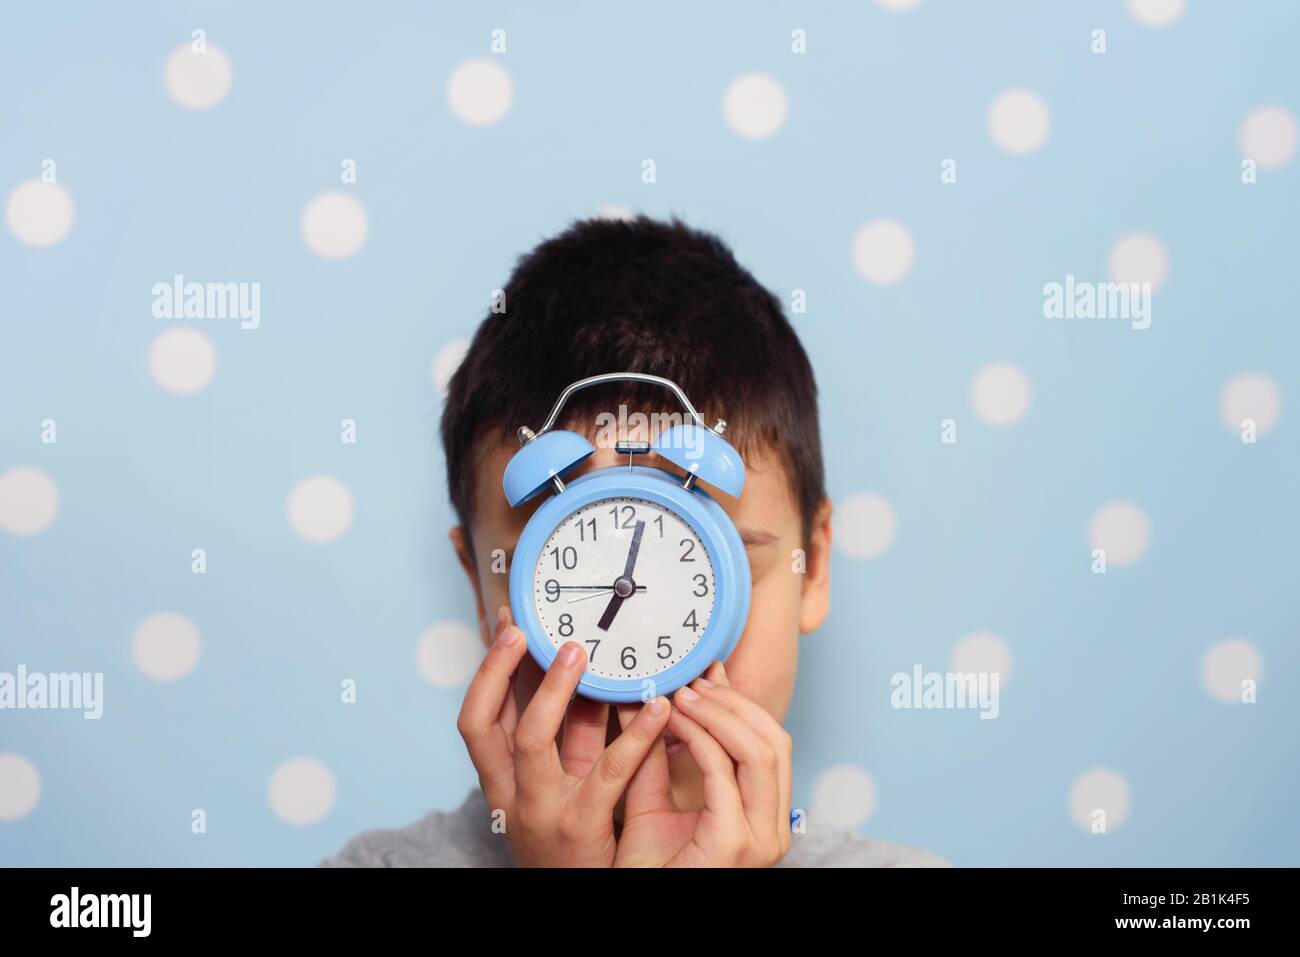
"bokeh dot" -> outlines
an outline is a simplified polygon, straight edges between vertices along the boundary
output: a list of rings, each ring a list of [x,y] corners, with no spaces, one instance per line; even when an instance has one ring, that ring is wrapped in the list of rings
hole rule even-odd
[[[1028,411],[1031,399],[1031,385],[1027,374],[1016,364],[1009,362],[996,362],[981,367],[973,377],[970,388],[970,399],[973,412],[985,424],[996,427],[1010,426],[1020,421]]]
[[[780,83],[771,76],[760,73],[749,73],[736,78],[728,85],[723,98],[723,110],[726,123],[732,132],[745,139],[758,140],[769,138],[777,133],[785,124],[788,111],[787,95]]]
[[[442,689],[459,687],[467,683],[482,658],[484,650],[478,631],[462,621],[448,620],[435,623],[421,634],[416,645],[415,654],[418,671],[431,686]]]
[[[1026,155],[1038,150],[1045,144],[1051,130],[1051,114],[1046,101],[1038,94],[1030,90],[1017,88],[1004,91],[998,95],[989,108],[987,116],[988,134],[996,146],[1007,155],[1016,156]]]
[[[342,481],[332,475],[313,475],[299,481],[289,492],[286,508],[288,521],[294,532],[305,541],[317,544],[333,542],[345,533],[352,524],[355,507],[351,491]]]
[[[474,59],[459,64],[448,78],[446,92],[448,104],[454,115],[464,123],[475,126],[488,126],[497,123],[509,112],[513,99],[513,82],[508,71],[493,59]]]
[[[41,780],[37,768],[24,756],[10,752],[0,753],[0,822],[13,823],[29,815],[38,805],[41,792]]]
[[[301,756],[282,761],[273,771],[268,782],[268,803],[275,816],[283,822],[295,826],[311,825],[325,818],[334,805],[336,793],[334,774],[325,763],[315,757]]]
[[[1225,382],[1220,392],[1219,401],[1220,420],[1226,428],[1235,433],[1240,433],[1246,419],[1254,420],[1257,435],[1267,433],[1276,426],[1282,412],[1282,399],[1280,387],[1272,377],[1262,371],[1236,375]]]
[[[352,194],[339,191],[327,191],[314,196],[305,206],[301,214],[300,227],[303,240],[311,252],[322,259],[334,261],[346,259],[356,254],[363,247],[368,235],[368,218],[364,205]]]
[[[48,528],[57,517],[59,509],[59,494],[55,482],[44,472],[33,467],[19,466],[0,473],[0,529],[12,535],[27,536],[38,534]]]
[[[1257,685],[1262,677],[1263,664],[1262,655],[1252,643],[1243,638],[1231,638],[1218,641],[1209,647],[1203,656],[1201,664],[1202,683],[1209,696],[1220,702],[1234,704],[1242,703],[1244,689],[1243,682],[1249,679]]]
[[[1094,813],[1099,810],[1104,812],[1105,833],[1110,833],[1121,827],[1128,819],[1132,805],[1132,793],[1127,779],[1117,771],[1103,767],[1094,767],[1078,775],[1070,785],[1068,799],[1069,815],[1078,827],[1093,834]]]
[[[1145,554],[1150,542],[1150,522],[1144,510],[1131,501],[1115,500],[1105,503],[1095,510],[1089,519],[1088,538],[1091,549],[1104,549],[1107,566],[1121,567],[1133,564]]]
[[[192,44],[187,43],[179,47],[170,55],[164,70],[164,86],[169,97],[177,104],[186,109],[199,111],[213,108],[224,100],[232,87],[233,73],[230,59],[220,47],[206,42],[204,52],[194,50]]]
[[[148,357],[149,371],[155,383],[166,392],[178,395],[191,395],[204,389],[212,380],[216,366],[216,350],[206,333],[191,327],[174,327],[159,334],[152,342]]]
[[[445,393],[449,386],[450,380],[463,361],[468,351],[470,344],[468,340],[456,339],[448,342],[439,349],[435,356],[432,369],[432,379],[435,387],[439,393]]]
[[[824,770],[815,782],[808,823],[810,830],[827,829],[854,830],[871,818],[877,805],[877,789],[873,777],[860,767],[850,764],[837,764]]]
[[[833,532],[832,539],[836,548],[848,557],[859,560],[873,559],[885,553],[894,541],[897,525],[895,513],[889,502],[882,496],[872,493],[858,493],[847,496],[834,507],[832,520]]]
[[[965,635],[958,640],[950,654],[949,671],[956,674],[998,674],[999,689],[1005,688],[1011,675],[1012,667],[1012,656],[1008,645],[1002,637],[990,631],[977,631]]]
[[[1125,4],[1131,17],[1141,25],[1152,28],[1164,28],[1173,24],[1184,14],[1187,0],[1125,0]]]
[[[1108,263],[1110,278],[1113,282],[1134,283],[1149,283],[1154,291],[1163,285],[1169,270],[1169,256],[1163,242],[1155,235],[1144,232],[1135,232],[1127,235],[1118,240],[1110,250]]]
[[[10,193],[6,202],[6,224],[18,241],[35,248],[47,248],[61,242],[71,230],[75,217],[75,207],[70,193],[59,183],[48,183],[35,179],[29,179],[18,184]]]
[[[606,204],[598,209],[593,215],[595,219],[615,221],[631,221],[637,217],[636,211],[629,207],[616,204]]]
[[[1297,142],[1297,125],[1295,117],[1285,108],[1273,106],[1253,108],[1245,117],[1239,130],[1239,146],[1244,157],[1254,159],[1259,166],[1266,168],[1279,168],[1289,163],[1294,155]]]
[[[201,649],[201,641],[198,629],[187,617],[175,613],[164,612],[151,615],[138,626],[132,638],[132,655],[137,668],[148,677],[158,681],[168,682],[177,680],[191,673],[199,661]]]
[[[900,222],[890,219],[876,219],[865,223],[854,236],[851,251],[852,263],[857,274],[866,282],[877,285],[888,285],[896,283],[905,277],[912,267],[915,259],[915,247],[909,230]]]

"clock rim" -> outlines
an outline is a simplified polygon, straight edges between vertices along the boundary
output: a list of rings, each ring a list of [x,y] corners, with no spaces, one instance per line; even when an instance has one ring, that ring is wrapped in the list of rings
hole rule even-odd
[[[748,615],[752,587],[747,558],[739,533],[721,505],[699,486],[686,490],[674,474],[649,466],[611,466],[587,474],[568,483],[564,492],[549,497],[528,520],[515,548],[510,575],[510,601],[515,622],[525,634],[531,656],[545,672],[550,666],[558,650],[544,634],[533,601],[533,579],[542,548],[562,521],[577,510],[605,498],[629,497],[645,499],[673,511],[692,529],[714,562],[715,609],[703,634],[684,659],[652,678],[616,679],[584,673],[576,691],[587,698],[613,703],[629,703],[642,701],[642,681],[654,680],[656,696],[670,694],[700,675],[713,660],[726,660],[738,641]]]

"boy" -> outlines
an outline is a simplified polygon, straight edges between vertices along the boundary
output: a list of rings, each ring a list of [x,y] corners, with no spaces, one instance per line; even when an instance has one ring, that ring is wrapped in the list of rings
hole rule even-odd
[[[830,505],[825,496],[815,383],[809,361],[777,301],[710,234],[641,217],[633,222],[589,220],[544,243],[522,260],[505,288],[505,312],[487,317],[450,384],[442,421],[449,486],[460,524],[451,533],[452,544],[475,593],[480,627],[489,649],[467,692],[458,723],[482,785],[453,813],[435,813],[402,830],[368,832],[350,842],[328,865],[815,866],[927,865],[944,863],[928,853],[806,823],[806,834],[790,833],[792,740],[780,725],[793,693],[799,637],[820,627],[829,609]],[[532,660],[508,608],[508,577],[494,567],[494,549],[509,554],[540,499],[514,510],[507,505],[501,483],[504,467],[518,447],[514,429],[541,422],[566,384],[591,375],[622,370],[656,374],[680,385],[709,423],[725,417],[728,438],[746,460],[747,480],[739,500],[710,489],[737,525],[746,547],[754,585],[748,622],[733,655],[672,696],[637,705],[606,705],[572,695],[587,661],[583,645],[567,642],[545,675]],[[597,416],[624,407],[644,415],[617,418],[635,423],[675,409],[667,392],[622,384],[579,392],[567,403],[563,427],[595,437]],[[572,477],[623,461],[607,442]],[[792,572],[792,554],[804,550],[806,572]]]

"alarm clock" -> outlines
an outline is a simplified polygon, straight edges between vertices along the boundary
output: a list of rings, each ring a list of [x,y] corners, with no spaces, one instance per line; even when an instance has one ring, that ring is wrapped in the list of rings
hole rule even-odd
[[[751,595],[751,576],[744,545],[731,519],[702,484],[739,497],[746,477],[742,459],[724,437],[725,421],[708,426],[679,386],[667,379],[642,373],[609,373],[578,380],[564,389],[538,433],[522,426],[517,432],[521,446],[504,469],[503,488],[512,508],[543,494],[550,494],[525,525],[515,549],[510,572],[510,603],[515,622],[525,634],[531,656],[547,671],[563,643],[574,640],[588,651],[585,670],[576,690],[583,697],[606,702],[637,702],[669,694],[704,672],[714,660],[725,660],[736,645],[747,619]],[[650,442],[619,441],[615,448],[628,462],[594,471],[566,483],[564,477],[596,451],[587,437],[553,427],[569,397],[582,389],[618,381],[658,385],[674,393],[684,409],[681,422],[664,429]],[[651,453],[683,469],[685,477],[638,461]]]

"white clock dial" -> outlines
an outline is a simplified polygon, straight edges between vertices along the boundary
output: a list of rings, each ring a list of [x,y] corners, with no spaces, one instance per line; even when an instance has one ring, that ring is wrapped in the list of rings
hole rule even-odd
[[[698,535],[676,513],[656,503],[633,497],[610,497],[572,512],[557,526],[543,546],[534,572],[534,599],[542,631],[556,647],[573,640],[587,649],[587,673],[614,679],[642,679],[657,675],[683,659],[694,647],[709,625],[715,602],[714,564]]]

